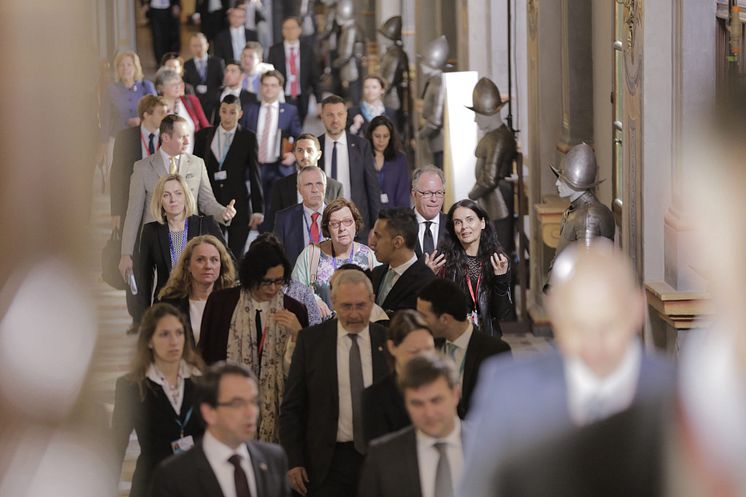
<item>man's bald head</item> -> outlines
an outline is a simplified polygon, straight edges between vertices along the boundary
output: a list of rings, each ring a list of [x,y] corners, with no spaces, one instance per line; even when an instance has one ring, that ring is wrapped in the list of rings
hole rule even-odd
[[[637,284],[635,275],[630,261],[609,243],[595,242],[589,247],[577,245],[566,248],[556,260],[552,273],[551,290],[546,300],[556,339],[563,356],[581,359],[598,377],[604,377],[613,372],[620,364],[631,342],[641,329],[644,319],[644,297]]]

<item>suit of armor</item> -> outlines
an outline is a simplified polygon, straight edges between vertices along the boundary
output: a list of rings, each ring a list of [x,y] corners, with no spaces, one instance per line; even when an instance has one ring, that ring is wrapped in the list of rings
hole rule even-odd
[[[446,37],[442,35],[427,46],[420,58],[424,76],[426,80],[422,97],[423,101],[422,116],[424,123],[418,132],[419,139],[425,142],[425,162],[432,162],[442,169],[443,136],[442,132],[445,91],[442,79],[442,71],[446,67],[449,48]]]
[[[468,195],[470,199],[475,200],[488,214],[493,222],[509,216],[509,211],[502,193],[498,187],[500,180],[511,175],[514,161],[517,151],[516,141],[507,126],[503,124],[498,128],[485,134],[478,143],[475,153],[477,160],[475,168],[476,183]]]
[[[333,68],[339,70],[339,75],[343,88],[347,90],[347,96],[356,106],[360,101],[362,90],[362,82],[361,77],[362,67],[361,63],[365,48],[365,42],[363,36],[363,31],[357,24],[354,19],[351,0],[338,0],[337,5],[337,21],[340,27],[339,36],[337,40],[337,57],[332,63]]]
[[[600,202],[592,191],[588,190],[572,202],[568,208],[563,214],[560,230],[560,236],[556,251],[558,255],[568,244],[579,241],[587,245],[594,238],[601,236],[613,241],[615,232],[615,223],[613,215],[609,208]]]

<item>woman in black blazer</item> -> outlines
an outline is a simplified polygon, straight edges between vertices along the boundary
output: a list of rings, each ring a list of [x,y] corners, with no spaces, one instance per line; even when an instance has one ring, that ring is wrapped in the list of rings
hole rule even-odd
[[[159,463],[179,450],[186,450],[203,432],[197,409],[193,404],[195,399],[193,379],[203,367],[203,363],[186,337],[188,326],[183,315],[173,306],[166,304],[157,304],[147,310],[142,319],[134,361],[130,373],[117,379],[112,425],[112,433],[119,462],[123,461],[131,431],[135,429],[140,447],[140,451],[132,481],[130,497],[146,496],[153,472]]]
[[[421,353],[431,352],[435,350],[435,346],[432,332],[422,316],[414,310],[406,309],[395,313],[387,332],[387,349],[393,359],[394,370],[384,377],[364,390],[363,395],[364,430],[367,442],[387,434],[397,431],[410,425],[411,421],[404,405],[403,397],[397,385],[397,375],[412,357]]]
[[[145,308],[151,304],[153,295],[157,296],[168,279],[172,268],[185,248],[188,241],[197,236],[208,234],[213,235],[225,245],[223,236],[216,222],[210,217],[197,215],[196,203],[183,177],[177,174],[171,174],[162,177],[156,185],[150,206],[151,212],[156,221],[145,224],[142,229],[137,258],[135,265],[138,275],[138,293],[143,301]],[[154,282],[154,272],[157,277]]]
[[[173,305],[183,313],[191,329],[189,336],[193,346],[198,342],[200,334],[202,317],[208,297],[213,291],[233,287],[235,280],[235,268],[227,250],[220,240],[211,235],[202,235],[189,240],[172,271],[167,282],[157,296],[158,301]]]

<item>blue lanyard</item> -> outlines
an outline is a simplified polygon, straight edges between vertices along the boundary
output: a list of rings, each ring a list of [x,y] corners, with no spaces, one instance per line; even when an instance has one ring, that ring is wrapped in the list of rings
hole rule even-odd
[[[177,257],[173,243],[173,237],[169,231],[169,246],[171,261],[171,268],[175,265]],[[182,245],[179,254],[181,254],[185,248],[187,242],[188,234],[188,217],[185,221],[184,236],[182,239]]]
[[[222,166],[227,155],[228,151],[229,150],[224,150],[222,146],[221,145],[221,127],[218,127],[217,131],[218,150],[221,155],[221,157],[218,162],[219,164],[219,170],[222,170]],[[231,147],[225,147],[228,149]]]
[[[179,417],[176,418],[176,422],[180,429],[180,438],[184,438],[184,430],[187,424],[188,424],[192,414],[193,408],[194,407],[190,407],[187,413],[183,422],[179,418]]]
[[[353,242],[351,251],[350,255],[348,259],[345,263],[346,264],[352,263],[355,251],[355,242]],[[332,261],[335,272],[337,268],[337,261],[336,254],[332,243]]]

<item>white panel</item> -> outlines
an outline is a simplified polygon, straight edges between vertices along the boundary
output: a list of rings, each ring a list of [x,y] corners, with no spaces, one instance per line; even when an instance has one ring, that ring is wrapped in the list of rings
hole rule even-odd
[[[444,206],[449,206],[455,201],[466,198],[475,181],[475,170],[476,158],[474,154],[477,143],[478,129],[474,120],[475,114],[465,106],[472,106],[472,91],[478,80],[478,73],[474,71],[443,73],[443,82],[446,88],[443,131],[444,135],[444,170],[447,182],[447,192]]]

